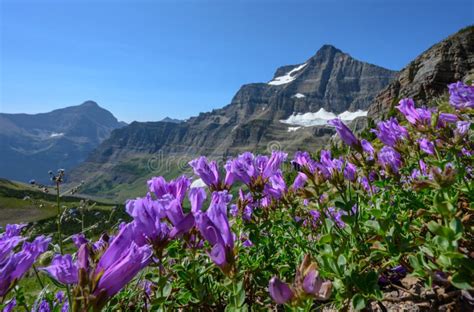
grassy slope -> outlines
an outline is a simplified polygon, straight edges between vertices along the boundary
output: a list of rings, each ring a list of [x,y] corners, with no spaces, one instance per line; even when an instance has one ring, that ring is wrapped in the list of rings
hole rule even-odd
[[[10,223],[33,222],[47,219],[55,216],[57,211],[56,198],[53,194],[48,194],[39,189],[26,184],[0,179],[0,226]],[[79,206],[81,198],[69,196],[61,196],[61,205],[63,209],[75,208]],[[109,210],[114,206],[108,203],[98,202],[94,208],[104,210]],[[54,191],[52,188],[50,192]]]

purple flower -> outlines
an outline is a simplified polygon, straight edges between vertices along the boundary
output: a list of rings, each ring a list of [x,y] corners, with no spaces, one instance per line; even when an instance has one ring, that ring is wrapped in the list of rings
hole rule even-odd
[[[254,160],[255,156],[251,153],[247,152],[238,156],[236,159],[228,161],[228,165],[226,168],[229,174],[232,174],[233,178],[238,180],[248,185],[251,184],[253,178],[257,175],[254,164]]]
[[[364,139],[362,139],[361,142],[362,150],[369,155],[371,159],[373,159],[375,152],[375,151],[371,143]]]
[[[274,277],[270,280],[269,285],[269,291],[270,295],[274,301],[278,304],[284,304],[288,302],[294,297],[294,293],[289,286],[289,285],[283,282],[276,277]]]
[[[293,189],[296,190],[301,189],[305,185],[308,178],[307,175],[301,172],[299,172],[296,177],[294,182],[292,186]]]
[[[55,300],[59,303],[63,303],[64,299],[65,299],[65,295],[63,291],[58,291],[55,296]]]
[[[16,298],[14,298],[10,300],[3,309],[2,312],[9,312],[14,311],[12,310],[16,307],[17,301],[16,303]]]
[[[51,308],[49,302],[47,300],[43,299],[40,303],[37,309],[33,308],[33,311],[36,312],[50,312],[51,310]]]
[[[342,172],[343,163],[342,158],[338,159],[332,159],[331,152],[327,150],[321,150],[320,155],[320,163],[317,163],[316,165],[321,174],[327,179],[333,178],[338,172]]]
[[[465,136],[468,132],[471,123],[468,121],[457,121],[456,124],[455,134],[459,137],[461,137]]]
[[[196,224],[203,237],[209,242],[212,247],[212,249],[209,254],[213,262],[222,269],[223,273],[228,273],[232,267],[234,259],[233,260],[234,238],[228,221],[227,212],[227,207],[231,199],[231,195],[227,191],[213,192],[209,209],[205,212],[199,212],[196,216]]]
[[[348,127],[343,123],[341,119],[335,119],[328,121],[328,123],[336,128],[336,131],[343,142],[353,148],[359,149],[360,147],[360,143],[359,141]]]
[[[379,190],[379,188],[374,185],[371,184],[375,179],[372,174],[369,174],[368,178],[367,176],[360,177],[359,176],[358,181],[361,185],[365,191],[373,193],[377,193]]]
[[[445,113],[440,113],[439,115],[437,127],[439,128],[443,128],[446,127],[447,124],[452,123],[456,123],[459,119],[455,114]]]
[[[398,265],[398,266],[392,268],[388,270],[381,274],[379,278],[378,283],[380,286],[385,286],[390,284],[391,283],[396,283],[400,281],[401,279],[407,275],[407,269],[403,266],[402,265]]]
[[[247,238],[247,240],[246,238],[242,244],[243,246],[249,248],[247,247],[251,247],[255,245]]]
[[[418,140],[419,146],[421,150],[430,155],[433,155],[435,152],[435,147],[433,143],[427,139],[425,138],[423,138]]]
[[[24,242],[21,250],[16,253],[10,252],[0,264],[0,297],[4,297],[10,289],[14,281],[18,280],[28,271],[39,256],[46,251],[51,240],[52,239],[44,236],[37,236],[33,242]],[[13,234],[20,233],[15,230],[14,229]],[[13,233],[7,230],[8,235]],[[3,235],[1,239],[4,239]]]
[[[71,237],[73,242],[77,249],[78,248],[82,245],[85,244],[87,244],[89,242],[86,238],[84,234],[82,233],[78,233],[80,234],[75,234]]]
[[[193,169],[195,174],[201,178],[204,183],[215,190],[220,190],[223,186],[219,177],[219,172],[218,167],[216,161],[209,162],[207,158],[203,156],[193,160],[189,164]],[[226,182],[225,180],[224,183],[225,185],[230,186],[232,182],[229,175]]]
[[[474,108],[474,86],[470,86],[463,83],[464,82],[458,81],[460,82],[453,83],[448,86],[450,97],[450,104],[455,108],[459,110],[463,110],[469,108]]]
[[[48,267],[41,268],[41,270],[45,271],[52,277],[59,282],[63,284],[78,284],[78,271],[77,264],[72,261],[72,256],[69,254],[63,256],[61,255],[56,255],[53,259],[51,263]]]
[[[201,188],[192,188],[189,193],[188,197],[191,204],[191,211],[194,215],[195,214],[202,209],[202,206],[207,196],[205,190]]]
[[[97,304],[100,308],[111,297],[117,293],[121,289],[141,270],[148,265],[151,260],[152,252],[151,248],[147,245],[140,247],[133,241],[134,231],[132,224],[127,224],[122,228],[117,236],[112,242],[100,259],[94,272],[92,280],[99,280],[93,294],[96,296],[102,295],[101,299]]]
[[[133,217],[134,221],[134,225],[133,226],[136,231],[136,235],[135,240],[138,245],[142,246],[148,242],[151,242],[154,247],[163,247],[168,240],[170,230],[167,224],[162,221],[170,212],[166,210],[172,201],[178,206],[178,201],[175,199],[170,200],[169,198],[155,201],[149,195],[144,198],[138,198],[135,200],[128,201],[126,205],[126,210],[129,215]],[[181,210],[181,216],[172,219],[178,223],[184,217]]]
[[[295,166],[297,170],[301,170],[302,168],[306,168],[310,173],[314,173],[316,169],[316,161],[313,160],[308,152],[304,151],[297,151],[293,160],[292,161],[293,166]]]
[[[339,228],[341,228],[345,227],[346,223],[342,220],[342,216],[348,214],[344,211],[340,210],[336,210],[336,208],[334,207],[329,207],[327,212],[326,215],[332,219],[336,224]]]
[[[191,182],[189,178],[183,175],[183,176],[169,182],[168,182],[162,177],[155,177],[148,181],[149,190],[155,194],[157,199],[162,199],[166,196],[172,198],[177,199],[181,202],[184,200],[186,193],[190,186]]]
[[[263,207],[269,205],[273,199],[279,199],[286,190],[286,186],[281,169],[280,168],[287,156],[287,154],[279,151],[274,151],[270,157],[260,155],[256,156],[248,152],[242,154],[233,160],[229,160],[226,166],[227,173],[232,176],[232,178],[240,181],[249,186],[250,189],[258,193],[262,193],[264,196],[260,203]]]
[[[380,141],[389,146],[393,146],[399,142],[409,137],[408,132],[404,127],[399,125],[397,120],[395,118],[391,118],[390,120],[378,122],[377,129],[378,130],[372,129],[371,132],[375,133]]]
[[[319,277],[319,272],[315,269],[311,269],[305,274],[302,286],[304,291],[308,294],[313,296],[317,299],[322,300],[326,300],[330,297],[332,289],[332,281],[325,281]]]
[[[389,146],[384,146],[378,153],[378,160],[380,164],[386,168],[391,169],[392,172],[397,173],[398,173],[399,169],[401,166],[401,158],[400,154],[391,147]]]
[[[431,113],[428,109],[420,108],[415,109],[415,104],[413,99],[402,99],[396,107],[399,111],[403,113],[406,118],[410,123],[414,125],[418,124],[429,125],[431,121]]]
[[[61,312],[68,312],[70,311],[69,306],[69,304],[67,300],[63,305],[61,309]]]
[[[345,167],[344,170],[344,177],[348,180],[352,182],[356,180],[357,172],[357,167],[353,164],[349,162],[347,162]]]

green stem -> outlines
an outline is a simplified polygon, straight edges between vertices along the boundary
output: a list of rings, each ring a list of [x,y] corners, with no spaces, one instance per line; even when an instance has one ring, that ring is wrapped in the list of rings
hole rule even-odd
[[[60,183],[58,180],[56,183],[56,189],[57,209],[57,226],[59,246],[61,255],[65,254],[64,253],[62,236],[61,225],[61,217],[60,196]],[[66,286],[66,290],[69,306],[70,307],[72,307],[72,303],[69,284]]]
[[[56,182],[56,186],[57,204],[57,230],[59,245],[61,254],[64,254],[63,247],[62,237],[61,228],[61,217],[60,198],[60,191],[59,182]]]
[[[26,312],[29,312],[30,310],[27,304],[22,299],[22,304],[25,309]],[[13,288],[16,294],[18,294],[18,292],[16,288]]]
[[[46,288],[45,287],[44,284],[41,279],[38,273],[37,269],[35,265],[33,265],[33,269],[35,273],[37,279],[42,289]]]

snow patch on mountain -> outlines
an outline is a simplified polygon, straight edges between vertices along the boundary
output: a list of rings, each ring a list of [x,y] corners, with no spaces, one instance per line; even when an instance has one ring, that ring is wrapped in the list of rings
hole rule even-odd
[[[282,76],[276,77],[271,81],[267,83],[270,85],[281,85],[289,83],[295,80],[297,78],[291,75],[294,74],[304,68],[307,64],[308,63],[304,63],[304,64],[298,66],[293,69],[284,75]]]
[[[297,94],[293,95],[293,97],[298,98],[305,98],[306,96],[304,94],[300,93],[295,93]]]
[[[61,137],[65,134],[63,133],[56,133],[54,132],[50,134],[50,138]]]
[[[346,120],[351,121],[359,117],[366,117],[367,115],[367,111],[360,110],[356,110],[358,111],[352,112],[346,111],[338,115],[339,118],[343,120]]]
[[[315,126],[326,125],[328,121],[332,119],[339,118],[345,121],[351,121],[358,117],[367,116],[367,111],[360,110],[353,112],[346,111],[338,115],[327,111],[322,107],[318,112],[314,113],[309,112],[307,113],[294,113],[286,119],[279,121],[289,125],[306,127]]]
[[[288,132],[294,132],[301,128],[302,127],[288,127]]]

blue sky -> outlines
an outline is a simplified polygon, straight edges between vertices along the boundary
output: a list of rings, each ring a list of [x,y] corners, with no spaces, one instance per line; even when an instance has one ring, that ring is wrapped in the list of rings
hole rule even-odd
[[[324,1],[261,1],[257,0],[181,1],[58,0],[52,1],[1,0],[0,111],[36,113],[81,103],[90,99],[112,112],[121,120],[155,121],[167,116],[181,119],[228,104],[242,83],[269,81],[276,68],[283,65],[302,63],[327,42],[359,59],[392,69],[400,69],[415,57],[432,45],[463,27],[474,23],[474,1],[447,0],[443,1],[406,0]]]

